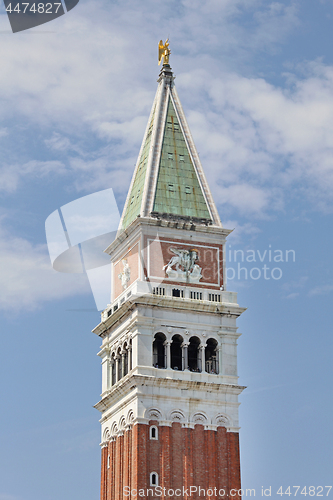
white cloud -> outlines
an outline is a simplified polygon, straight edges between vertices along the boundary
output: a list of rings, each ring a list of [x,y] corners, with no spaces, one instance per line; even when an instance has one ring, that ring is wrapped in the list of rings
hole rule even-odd
[[[17,164],[11,165],[4,165],[0,167],[0,190],[11,193],[16,190],[20,181],[25,177],[33,174],[34,176],[41,177],[47,176],[51,173],[54,173],[58,175],[64,174],[66,171],[65,165],[59,161],[40,161],[32,160],[22,165]]]
[[[333,291],[333,285],[320,285],[322,286],[318,286],[310,290],[308,293],[309,296],[321,295],[325,295]]]
[[[289,294],[284,298],[289,299],[296,299],[300,294],[298,292],[294,292],[294,293]]]
[[[273,211],[283,210],[286,198],[301,194],[322,210],[329,210],[333,183],[333,68],[316,61],[291,70],[284,89],[272,85],[263,78],[251,78],[229,71],[235,60],[241,69],[243,59],[260,50],[274,50],[297,25],[297,2],[265,2],[261,0],[187,1],[166,3],[149,1],[139,5],[130,0],[118,4],[83,2],[71,13],[51,23],[55,33],[33,34],[46,29],[42,27],[31,31],[30,37],[23,33],[11,37],[2,58],[2,71],[0,75],[0,118],[4,120],[15,115],[26,127],[35,126],[52,155],[68,155],[68,161],[23,162],[23,167],[3,165],[1,181],[6,191],[14,192],[21,176],[54,171],[62,174],[70,172],[76,189],[89,192],[110,186],[124,194],[128,186],[156,88],[154,82],[157,76],[156,45],[161,36],[160,25],[162,19],[166,34],[170,32],[173,67],[178,75],[176,83],[215,198],[221,200],[222,212],[231,208],[252,218],[261,218]],[[0,16],[0,28],[8,27],[6,16]]]
[[[210,102],[205,105],[205,110],[187,113],[203,163],[206,167],[208,178],[215,191],[215,197],[223,203],[230,204],[237,208],[241,213],[248,212],[250,216],[259,216],[270,211],[283,209],[286,197],[291,198],[294,194],[305,196],[320,210],[329,210],[332,203],[333,171],[333,69],[318,61],[302,66],[302,75],[295,76],[294,82],[284,89],[273,86],[261,78],[251,78],[229,73],[212,78],[209,72],[202,69],[197,82],[193,72],[180,78],[181,96],[189,84],[194,104],[208,92]]]
[[[247,242],[251,239],[255,239],[261,231],[257,226],[250,222],[245,223],[241,224],[236,220],[223,220],[222,216],[222,222],[224,227],[228,229],[232,229],[233,231],[228,237],[228,245],[234,245],[242,242],[244,236]]]
[[[293,281],[283,283],[281,287],[282,290],[288,294],[283,297],[286,299],[295,299],[301,294],[295,290],[302,290],[306,286],[308,281],[308,277],[307,276],[303,276]]]
[[[46,245],[34,245],[22,238],[13,236],[7,231],[0,229],[0,274],[1,278],[0,295],[0,309],[6,310],[23,309],[33,310],[46,301],[61,299],[79,294],[89,293],[90,289],[85,274],[68,274],[58,273],[52,269]]]

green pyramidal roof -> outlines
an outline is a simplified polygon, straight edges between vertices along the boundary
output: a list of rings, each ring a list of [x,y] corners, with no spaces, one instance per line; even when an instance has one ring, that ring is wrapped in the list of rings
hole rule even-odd
[[[174,83],[174,77],[169,64],[164,64],[159,75],[158,87],[148,122],[134,173],[119,226],[120,231],[127,229],[137,217],[169,218],[177,220],[180,218],[191,219],[197,223],[208,223],[220,227],[222,225],[194,144]]]
[[[145,180],[147,167],[148,157],[150,148],[152,133],[155,112],[154,108],[149,126],[143,147],[138,167],[132,187],[131,192],[123,219],[123,228],[126,228],[140,213]]]
[[[191,159],[171,98],[169,96],[169,100],[163,139],[153,210],[155,212],[210,219],[211,217]]]

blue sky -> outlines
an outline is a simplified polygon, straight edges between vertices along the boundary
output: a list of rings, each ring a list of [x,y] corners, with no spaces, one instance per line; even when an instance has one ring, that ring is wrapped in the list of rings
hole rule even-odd
[[[72,200],[112,186],[121,209],[125,198],[157,85],[157,42],[170,36],[171,61],[179,94],[224,226],[235,230],[230,237],[231,250],[295,250],[295,262],[244,262],[242,267],[280,267],[281,279],[243,279],[229,281],[228,288],[239,292],[239,304],[248,308],[239,321],[239,382],[248,387],[240,397],[242,481],[245,488],[272,487],[272,499],[280,485],[324,486],[332,483],[332,437],[331,426],[332,396],[332,311],[333,74],[332,26],[333,6],[332,0],[270,1],[255,0],[99,1],[82,0],[71,12],[50,23],[23,33],[12,34],[3,6],[0,11],[0,153],[0,268],[1,352],[0,500],[86,500],[99,497],[100,451],[99,413],[91,407],[99,400],[100,388],[99,340],[90,331],[100,321],[86,277],[56,273],[50,266],[43,224],[50,213]]]

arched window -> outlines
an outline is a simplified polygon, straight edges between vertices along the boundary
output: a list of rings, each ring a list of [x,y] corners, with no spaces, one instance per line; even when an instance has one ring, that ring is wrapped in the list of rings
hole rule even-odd
[[[117,352],[116,359],[118,363],[118,369],[117,378],[119,381],[122,377],[122,366],[121,353],[121,349],[119,348]]]
[[[158,440],[158,430],[157,426],[152,425],[151,427],[150,425],[150,439],[153,440]]]
[[[157,368],[166,368],[166,352],[164,344],[166,337],[163,333],[156,333],[154,337],[153,346],[153,366]]]
[[[158,483],[158,474],[155,472],[151,472],[150,475],[150,486],[156,486],[160,485]]]
[[[124,350],[123,354],[124,358],[124,377],[128,372],[128,347],[126,342],[124,345]]]
[[[107,468],[110,469],[110,455],[108,455],[107,462]]]
[[[113,386],[116,382],[116,363],[115,356],[113,353],[111,360],[112,379],[112,384]]]
[[[205,350],[205,370],[207,373],[218,374],[219,371],[217,355],[217,341],[211,338],[207,340],[207,344]]]
[[[177,334],[172,337],[171,350],[171,368],[175,370],[182,370],[183,364],[183,353],[182,348],[181,346],[183,342],[183,338],[179,335]]]
[[[132,369],[132,339],[129,340],[128,349],[128,370],[131,371]]]
[[[195,372],[199,372],[200,371],[199,362],[199,353],[200,339],[197,337],[191,337],[190,340],[188,347],[188,369],[191,371]]]

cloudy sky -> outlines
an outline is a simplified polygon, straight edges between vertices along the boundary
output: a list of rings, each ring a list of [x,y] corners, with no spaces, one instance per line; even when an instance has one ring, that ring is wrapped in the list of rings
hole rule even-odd
[[[0,253],[1,367],[0,500],[88,500],[99,497],[99,413],[92,408],[100,394],[99,339],[89,332],[100,321],[86,276],[62,274],[52,270],[45,240],[45,220],[54,210],[80,197],[111,187],[122,209],[156,89],[158,40],[169,37],[177,89],[224,225],[235,230],[229,238],[229,290],[239,291],[239,303],[248,308],[239,322],[239,382],[248,387],[241,397],[241,445],[243,486],[250,488],[272,487],[273,499],[279,486],[329,486],[332,476],[332,438],[330,414],[332,410],[332,325],[333,97],[332,0],[235,0],[101,1],[81,0],[75,9],[54,21],[25,32],[12,34],[3,4],[0,11]],[[268,256],[283,255],[278,262]],[[264,277],[263,264],[270,268]],[[251,254],[256,260],[245,259]]]

